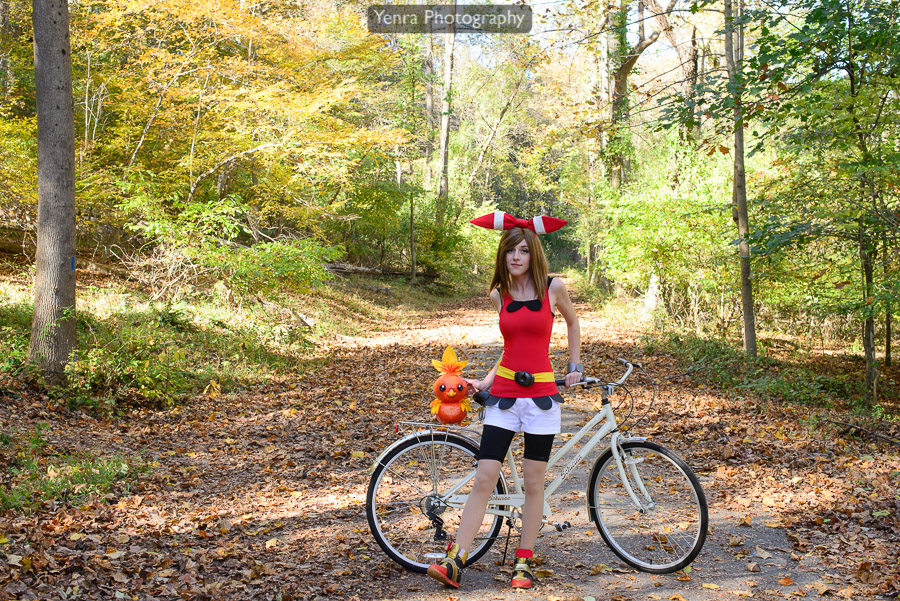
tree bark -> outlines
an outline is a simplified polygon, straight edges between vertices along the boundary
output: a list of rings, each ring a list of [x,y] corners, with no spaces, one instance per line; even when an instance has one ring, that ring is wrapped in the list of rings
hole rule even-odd
[[[690,49],[686,54],[682,49],[675,35],[674,29],[667,18],[672,12],[675,6],[676,0],[672,0],[664,10],[657,0],[641,0],[654,13],[654,17],[669,43],[676,52],[682,71],[682,96],[686,103],[691,103],[696,95],[696,86],[698,61],[696,37],[696,27],[692,29],[691,45]],[[699,133],[688,127],[685,123],[681,128],[682,139],[699,139]],[[694,122],[693,114],[690,122]]]
[[[620,132],[627,127],[629,115],[627,103],[628,93],[628,77],[642,53],[658,39],[660,32],[656,31],[648,38],[641,36],[632,48],[622,46],[624,39],[624,28],[626,24],[629,0],[623,0],[620,6],[615,8],[619,16],[611,20],[608,41],[609,65],[612,72],[614,68],[610,83],[610,109],[611,133],[609,141],[612,148],[608,154],[610,185],[617,190],[627,180],[625,138]]]
[[[414,194],[410,192],[410,243],[411,265],[411,283],[416,284],[416,252],[415,241],[414,218]]]
[[[747,238],[749,231],[749,224],[746,195],[743,119],[739,81],[738,65],[743,59],[741,49],[743,45],[742,28],[738,28],[738,52],[735,52],[734,43],[735,30],[732,0],[724,0],[725,20],[725,51],[727,67],[734,95],[735,105],[733,114],[734,124],[734,166],[732,215],[737,227],[741,240],[739,244],[742,304],[744,328],[744,349],[748,357],[755,358],[757,354],[754,307],[750,260],[750,250]]]
[[[4,96],[8,96],[12,92],[14,81],[14,75],[10,58],[10,54],[8,48],[0,48],[0,91]],[[6,47],[10,42],[11,32],[11,28],[9,20],[10,10],[10,0],[0,0],[0,39]]]
[[[691,49],[688,58],[688,62],[686,70],[686,79],[683,89],[683,93],[690,106],[692,127],[688,130],[687,128],[683,128],[683,137],[694,142],[701,139],[700,120],[695,108],[696,88],[699,72],[698,46],[696,37],[697,31],[695,26],[692,31],[691,42]]]
[[[414,226],[414,195],[410,193],[409,237],[410,244],[411,266],[411,283],[415,285],[416,279],[416,264],[415,249]],[[395,162],[396,184],[400,190],[404,183],[404,171],[400,156],[399,146],[396,150],[397,155]]]
[[[445,42],[443,85],[441,109],[440,154],[441,173],[438,198],[436,206],[436,222],[439,227],[443,226],[448,203],[449,189],[448,167],[449,163],[449,134],[452,105],[452,88],[453,58],[455,42],[455,23],[451,23],[448,27]],[[451,14],[455,14],[456,4],[455,0],[451,6]]]
[[[490,147],[503,120],[507,112],[517,95],[521,87],[524,80],[526,71],[524,69],[516,85],[499,114],[487,138],[480,149],[479,155],[471,171],[466,184],[470,187],[483,161],[486,152]]]
[[[862,336],[865,359],[865,385],[867,406],[869,406],[878,401],[875,388],[878,375],[878,368],[875,356],[875,314],[873,305],[874,283],[874,260],[869,247],[869,242],[865,226],[864,219],[859,217],[859,250],[863,279],[863,302],[866,309],[866,314],[863,324]]]
[[[617,190],[621,185],[622,175],[622,154],[620,149],[611,149],[612,144],[617,143],[620,138],[620,134],[617,130],[620,121],[619,108],[622,102],[616,91],[619,87],[628,90],[624,85],[620,85],[617,79],[621,71],[619,67],[622,62],[621,34],[622,20],[619,15],[624,9],[627,14],[627,10],[622,5],[614,7],[610,6],[610,10],[616,13],[610,15],[607,37],[607,58],[606,65],[609,70],[609,75],[607,79],[609,106],[610,133],[607,137],[605,148],[607,152],[607,172],[611,186]]]
[[[425,122],[426,128],[424,166],[424,186],[426,191],[430,192],[432,188],[432,166],[431,166],[434,143],[435,120],[434,115],[434,70],[433,47],[433,34],[426,34],[425,57],[423,63],[425,99]]]
[[[28,360],[39,366],[49,383],[58,384],[64,382],[64,368],[76,343],[75,292],[75,251],[76,247],[74,107],[68,4],[66,0],[33,0],[34,59],[37,117],[38,179],[38,213],[34,311]]]
[[[885,303],[885,350],[884,365],[891,368],[892,362],[892,350],[891,346],[892,340],[892,318],[893,306],[889,299]],[[883,271],[883,280],[886,282],[890,281],[889,254],[889,247],[885,236],[883,243],[882,263]]]

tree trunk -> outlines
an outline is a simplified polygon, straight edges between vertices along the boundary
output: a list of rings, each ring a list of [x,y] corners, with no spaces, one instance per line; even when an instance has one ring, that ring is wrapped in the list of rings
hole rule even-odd
[[[743,28],[738,28],[738,51],[734,47],[734,38],[735,32],[732,5],[732,0],[725,0],[725,50],[727,66],[735,96],[734,119],[734,167],[732,215],[737,227],[741,241],[739,245],[742,302],[744,329],[744,348],[748,358],[755,358],[757,354],[754,308],[751,273],[749,244],[747,238],[749,231],[749,224],[746,195],[746,183],[745,179],[743,122],[738,66],[742,62]]]
[[[863,217],[859,218],[859,249],[863,280],[863,302],[866,309],[862,335],[863,339],[863,347],[865,358],[865,377],[866,402],[869,407],[877,401],[875,387],[878,376],[878,367],[875,355],[875,317],[873,304],[874,282],[874,261],[870,250]]]
[[[516,85],[499,114],[486,140],[482,145],[479,154],[467,180],[467,186],[471,186],[474,179],[487,151],[490,147],[503,120],[507,112],[511,106],[519,91],[525,78],[526,70],[523,71]]]
[[[415,241],[414,218],[414,194],[410,192],[410,244],[411,266],[411,283],[416,284],[416,254]]]
[[[622,176],[621,170],[623,161],[621,149],[611,147],[619,144],[621,136],[618,130],[620,126],[620,112],[623,99],[617,90],[627,90],[627,72],[625,76],[625,82],[619,82],[622,60],[622,30],[624,26],[623,21],[627,19],[627,0],[622,0],[623,4],[609,9],[616,12],[611,16],[607,34],[607,66],[609,70],[608,86],[610,133],[607,139],[607,171],[611,187],[617,189],[621,186]],[[624,11],[626,19],[621,18]]]
[[[595,261],[593,255],[593,244],[590,242],[587,243],[586,262],[587,278],[589,284],[593,284],[594,279]]]
[[[698,68],[696,34],[696,27],[693,28],[690,49],[686,55],[675,35],[675,31],[669,21],[668,17],[674,9],[677,0],[671,0],[667,8],[663,9],[657,0],[641,0],[654,14],[654,19],[676,53],[681,67],[682,75],[681,85],[682,89],[682,96],[685,102],[691,104],[696,94],[697,66]],[[680,133],[683,140],[699,139],[699,132],[696,132],[685,123],[680,126]],[[691,122],[694,122],[693,108]],[[643,38],[643,31],[639,37]]]
[[[611,134],[609,140],[608,155],[610,186],[616,189],[620,188],[627,178],[627,154],[628,139],[622,132],[628,128],[629,113],[628,108],[628,78],[641,54],[658,39],[660,32],[656,31],[648,38],[641,36],[633,47],[627,47],[626,31],[629,0],[622,0],[621,5],[615,8],[616,14],[610,21],[609,31],[607,40],[608,44],[609,67],[612,74],[610,84],[610,108]]]
[[[692,126],[689,130],[683,127],[683,139],[687,139],[694,142],[701,139],[700,120],[696,112],[696,108],[694,104],[696,96],[696,87],[698,79],[699,62],[698,57],[698,48],[696,36],[697,32],[696,26],[692,29],[691,44],[691,49],[689,54],[685,80],[683,90],[684,95],[691,107],[691,120]]]
[[[68,4],[66,0],[33,0],[34,59],[37,117],[38,180],[38,213],[34,311],[28,360],[39,366],[49,383],[58,384],[64,382],[64,368],[76,342],[75,293],[76,276],[75,267],[75,191],[74,108]]]
[[[7,96],[11,94],[14,83],[14,75],[9,54],[9,50],[0,48],[0,94]],[[3,45],[8,45],[11,38],[11,28],[9,20],[10,10],[10,0],[0,0],[0,40],[4,40]]]
[[[649,284],[645,292],[643,307],[643,319],[646,321],[653,319],[655,313],[658,308],[660,299],[660,280],[658,274],[652,273]]]
[[[443,85],[441,109],[440,154],[441,173],[438,198],[436,206],[436,222],[439,227],[443,226],[448,203],[449,189],[448,173],[449,157],[449,134],[452,105],[452,88],[453,58],[455,42],[455,23],[450,23],[448,27],[445,42]],[[453,1],[450,13],[455,14],[457,3]]]
[[[415,285],[416,277],[416,264],[415,253],[414,230],[414,195],[410,192],[410,207],[409,226],[411,265],[411,282]],[[404,181],[404,172],[399,152],[399,148],[397,148],[397,157],[395,161],[396,175],[396,183],[398,188],[402,188]]]
[[[884,365],[891,368],[892,362],[892,351],[891,347],[892,329],[892,315],[893,307],[891,302],[888,299],[885,303],[885,350]],[[889,250],[886,238],[883,241],[882,265],[883,269],[883,278],[885,282],[890,282],[889,254]]]
[[[433,91],[434,77],[433,42],[433,37],[430,33],[426,35],[425,58],[423,62],[425,99],[425,124],[426,128],[424,166],[424,186],[426,191],[430,192],[432,188],[432,166],[431,166],[434,143],[435,120],[434,115],[434,95]]]

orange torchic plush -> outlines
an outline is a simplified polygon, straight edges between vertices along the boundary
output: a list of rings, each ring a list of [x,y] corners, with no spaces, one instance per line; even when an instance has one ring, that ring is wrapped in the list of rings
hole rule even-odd
[[[444,352],[441,361],[432,360],[433,364],[442,375],[436,380],[433,386],[433,391],[436,397],[431,403],[431,413],[436,414],[437,420],[446,425],[458,424],[466,418],[467,412],[473,409],[467,400],[468,384],[460,375],[468,361],[459,362],[453,348],[448,346]]]

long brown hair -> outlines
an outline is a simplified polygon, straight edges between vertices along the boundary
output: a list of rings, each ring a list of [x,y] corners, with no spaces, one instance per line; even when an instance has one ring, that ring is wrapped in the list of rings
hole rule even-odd
[[[499,243],[495,260],[495,270],[490,286],[491,291],[498,287],[502,298],[508,292],[512,283],[511,276],[508,270],[505,257],[507,252],[514,249],[521,241],[526,240],[530,253],[530,271],[538,299],[543,301],[544,299],[549,268],[547,260],[537,235],[529,229],[516,227],[504,231]]]

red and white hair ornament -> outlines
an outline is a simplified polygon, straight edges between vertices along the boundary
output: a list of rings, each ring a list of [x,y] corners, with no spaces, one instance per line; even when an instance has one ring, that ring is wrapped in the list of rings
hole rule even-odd
[[[474,225],[488,229],[499,230],[506,230],[518,227],[531,230],[537,234],[543,234],[553,232],[560,229],[568,223],[566,220],[545,216],[537,216],[527,220],[516,218],[504,212],[496,211],[471,220],[470,222]]]

